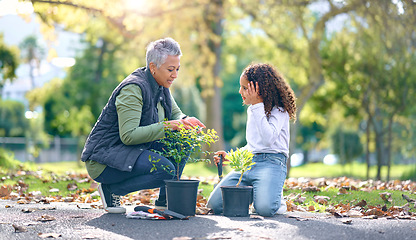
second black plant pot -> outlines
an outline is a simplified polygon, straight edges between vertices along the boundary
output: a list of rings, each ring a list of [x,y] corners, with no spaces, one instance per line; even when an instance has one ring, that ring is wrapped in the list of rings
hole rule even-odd
[[[196,212],[196,205],[198,189],[199,184],[199,180],[165,180],[166,185],[167,199],[167,209],[179,213],[186,216],[194,216]]]
[[[221,189],[222,193],[223,205],[223,215],[231,217],[245,217],[249,215],[249,206],[251,202],[253,189],[252,186],[238,186],[240,187],[232,186],[222,186]]]

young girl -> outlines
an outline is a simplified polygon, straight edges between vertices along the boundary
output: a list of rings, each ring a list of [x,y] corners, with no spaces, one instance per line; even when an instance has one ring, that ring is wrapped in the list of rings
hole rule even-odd
[[[290,137],[289,124],[289,119],[296,120],[296,99],[293,91],[282,75],[275,70],[271,65],[265,64],[254,64],[248,66],[243,72],[240,78],[240,92],[244,104],[249,106],[247,110],[247,116],[246,137],[247,145],[242,148],[250,150],[254,154],[253,161],[255,163],[250,170],[244,173],[241,184],[243,186],[253,186],[253,202],[256,213],[262,216],[271,216],[277,213],[282,213],[286,211],[286,207],[283,202],[280,210],[284,183],[287,172],[286,163],[289,152],[289,141]],[[235,186],[239,179],[240,173],[234,172],[230,173],[218,184],[209,197],[207,206],[213,210],[215,214],[221,214],[223,210],[222,203],[221,186]],[[217,164],[219,160],[218,155],[226,156],[225,151],[218,151],[214,159]]]

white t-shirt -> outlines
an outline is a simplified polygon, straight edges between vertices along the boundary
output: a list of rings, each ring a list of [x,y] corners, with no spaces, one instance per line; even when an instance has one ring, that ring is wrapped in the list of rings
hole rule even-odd
[[[289,115],[286,111],[282,112],[276,107],[272,109],[270,117],[268,119],[266,116],[263,103],[259,103],[254,105],[250,105],[247,110],[246,140],[248,144],[243,148],[249,150],[253,153],[284,153],[287,157],[289,154],[289,142],[290,138]]]

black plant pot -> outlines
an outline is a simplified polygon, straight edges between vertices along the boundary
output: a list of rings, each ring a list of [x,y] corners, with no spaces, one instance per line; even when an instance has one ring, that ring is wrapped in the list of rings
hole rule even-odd
[[[198,193],[199,180],[165,180],[166,185],[167,199],[167,209],[176,212],[186,216],[194,216],[196,211],[197,191]]]
[[[232,186],[221,186],[222,193],[223,205],[223,215],[230,217],[245,217],[249,215],[249,206],[251,202],[253,189],[252,186],[238,186],[240,187]]]

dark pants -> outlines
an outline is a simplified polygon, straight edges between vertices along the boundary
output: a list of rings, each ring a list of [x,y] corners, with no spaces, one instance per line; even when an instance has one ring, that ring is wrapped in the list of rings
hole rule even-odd
[[[151,151],[150,150],[157,150],[161,152],[163,145],[157,142],[154,142],[149,150],[143,152],[138,158],[131,172],[120,171],[120,170],[113,168],[107,166],[103,172],[94,180],[104,185],[113,193],[119,195],[125,195],[129,193],[145,189],[151,189],[160,187],[159,200],[164,200],[166,197],[166,193],[164,180],[167,180],[176,178],[177,164],[173,159],[169,159]],[[189,148],[189,153],[186,158],[182,160],[179,166],[179,176],[181,176],[184,167],[191,152]],[[159,161],[149,162],[150,158],[154,160],[160,159]]]

